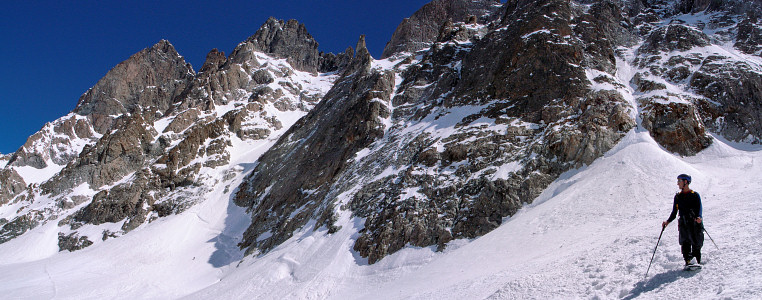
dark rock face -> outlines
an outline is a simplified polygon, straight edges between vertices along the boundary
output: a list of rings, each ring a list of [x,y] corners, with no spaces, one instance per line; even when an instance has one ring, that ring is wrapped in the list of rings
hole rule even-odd
[[[661,145],[670,151],[683,155],[693,155],[711,144],[711,139],[706,129],[720,134],[729,140],[759,143],[762,132],[759,126],[762,115],[758,100],[760,93],[760,75],[747,61],[740,61],[713,50],[697,51],[692,50],[712,45],[711,39],[701,30],[704,26],[736,28],[737,32],[735,47],[750,54],[755,54],[755,19],[747,16],[737,25],[730,14],[740,3],[726,3],[716,7],[707,3],[698,6],[700,10],[716,10],[722,8],[729,12],[714,15],[707,24],[670,24],[653,30],[638,50],[635,65],[644,70],[635,75],[632,82],[643,95],[638,100],[643,108],[643,125]],[[667,92],[681,85],[687,85],[696,94]],[[719,30],[715,39],[729,39],[728,35]],[[757,9],[749,12],[752,16]]]
[[[74,112],[80,115],[90,116],[91,122],[98,133],[105,133],[112,125],[114,115],[142,113],[144,109],[149,109],[154,111],[163,112],[169,109],[175,96],[179,94],[194,76],[194,71],[176,51],[168,41],[162,40],[157,44],[134,55],[111,70],[92,88],[81,97]]]
[[[693,74],[690,84],[699,94],[714,102],[704,101],[700,108],[704,123],[713,131],[721,134],[730,140],[758,143],[762,142],[762,102],[758,100],[762,94],[762,75],[746,62],[740,61],[729,62],[727,57],[717,56],[710,56],[705,58],[699,70]]]
[[[85,224],[92,224],[96,225],[104,223],[115,223],[128,219],[122,228],[126,233],[144,222],[151,206],[155,201],[155,196],[159,186],[158,177],[149,175],[145,171],[135,175],[135,179],[128,183],[119,184],[110,190],[104,190],[96,194],[90,203],[79,211],[73,217],[73,221]]]
[[[539,1],[508,8],[503,27],[474,42],[472,50],[457,44],[435,44],[417,69],[411,68],[403,83],[403,92],[394,99],[395,117],[415,119],[440,109],[482,104],[485,108],[461,120],[455,127],[459,133],[443,139],[420,136],[405,142],[401,148],[381,149],[380,153],[395,153],[394,158],[383,156],[374,161],[393,161],[393,166],[403,169],[396,175],[388,176],[364,186],[351,200],[350,207],[358,217],[365,218],[365,226],[353,248],[372,263],[408,245],[421,246],[437,245],[440,250],[452,239],[478,237],[499,226],[503,218],[512,215],[525,203],[530,202],[563,171],[589,163],[614,146],[626,131],[634,126],[626,101],[616,92],[590,91],[582,66],[615,72],[611,44],[595,45],[593,40],[601,38],[581,26],[569,26],[572,14],[580,20],[589,20],[563,1]],[[469,127],[472,121],[485,118],[494,119],[496,124],[510,124],[518,121],[546,125],[530,126],[511,126],[504,132]],[[588,42],[587,47],[561,38],[572,33]],[[518,165],[514,172],[498,176],[499,166]],[[442,98],[443,103],[421,101],[437,95],[454,95]],[[442,67],[462,60],[461,72]],[[359,169],[372,170],[373,166],[361,162]],[[410,190],[416,190],[416,196],[409,197]],[[442,144],[443,151],[437,150],[437,144]],[[430,86],[421,92],[419,86]],[[533,158],[525,153],[539,154]],[[592,22],[591,26],[603,26]]]
[[[197,124],[187,130],[184,139],[158,158],[155,163],[162,167],[153,167],[152,172],[160,176],[161,186],[173,189],[194,184],[197,173],[202,166],[209,167],[215,167],[225,165],[229,161],[230,155],[226,150],[230,143],[227,133],[237,133],[241,139],[245,137],[241,130],[241,119],[248,111],[244,110],[229,112],[220,118],[210,122]],[[210,157],[203,163],[193,163],[198,157]]]
[[[291,65],[298,70],[316,73],[320,64],[320,56],[318,50],[318,44],[308,32],[304,25],[295,20],[283,21],[270,17],[254,35],[247,39],[246,43],[251,43],[255,50],[274,55],[277,57],[286,58]]]
[[[351,62],[354,55],[354,51],[352,47],[348,47],[345,52],[337,54],[320,52],[320,64],[317,70],[322,73],[335,72],[345,69]]]
[[[96,188],[113,183],[127,175],[138,170],[143,167],[149,154],[153,151],[157,151],[152,144],[154,136],[158,133],[149,131],[150,125],[138,114],[130,116],[124,116],[116,119],[114,130],[107,133],[92,146],[86,147],[75,162],[66,166],[62,171],[53,178],[40,186],[47,193],[58,195],[83,183],[87,183],[91,188]]]
[[[747,16],[743,21],[737,24],[737,37],[735,45],[736,48],[745,53],[760,56],[762,48],[762,26],[760,26],[758,18],[751,16]]]
[[[540,120],[539,109],[555,99],[569,99],[583,96],[586,80],[582,66],[584,50],[582,43],[575,43],[565,38],[573,33],[569,21],[572,12],[569,3],[537,1],[528,3],[518,3],[515,9],[511,9],[511,2],[507,3],[508,10],[503,18],[504,30],[493,31],[482,39],[471,54],[463,60],[463,81],[456,93],[463,96],[455,99],[496,98],[516,99],[521,102],[514,106],[515,115],[522,115],[532,123]],[[558,12],[559,16],[548,20],[544,17],[552,12]],[[539,83],[545,87],[564,86],[564,89],[538,88]],[[613,56],[599,60],[613,64]],[[505,108],[495,107],[495,111]],[[507,102],[505,107],[511,106]]]
[[[710,45],[709,38],[702,32],[689,26],[676,24],[662,27],[652,32],[638,51],[646,53],[657,53],[661,51],[687,51],[694,47],[701,47]]]
[[[678,4],[678,11],[684,13],[695,13],[704,11],[708,9],[715,9],[719,8],[722,1],[710,0],[681,0]]]
[[[585,35],[593,39],[606,39],[613,47],[631,47],[638,43],[638,38],[635,26],[628,13],[625,8],[613,1],[596,1],[590,6],[590,10],[583,17],[588,22],[594,24],[594,26],[584,26],[576,31],[591,31],[585,34]],[[576,28],[585,23],[578,22]]]
[[[249,208],[252,215],[252,223],[245,233],[241,246],[247,248],[249,253],[259,250],[266,251],[289,238],[293,231],[303,226],[311,219],[321,217],[325,204],[322,199],[337,175],[346,168],[347,162],[355,153],[383,135],[384,126],[379,119],[389,117],[387,106],[394,87],[394,76],[391,72],[383,73],[370,72],[370,56],[362,38],[358,45],[358,51],[351,64],[322,101],[307,115],[290,128],[272,148],[260,158],[259,163],[252,173],[239,188],[234,200],[237,205]],[[263,235],[268,232],[273,233],[269,238]],[[323,220],[318,226],[323,225],[329,221]],[[283,159],[289,160],[289,164],[283,164]]]
[[[208,53],[205,61],[199,72],[200,73],[206,73],[211,71],[215,71],[223,67],[227,59],[224,52],[222,52],[215,48]]]
[[[0,169],[0,190],[0,205],[6,204],[17,195],[24,191],[26,188],[26,184],[22,177],[13,169],[9,168]]]
[[[643,127],[649,131],[654,139],[661,145],[665,147],[668,151],[688,156],[693,155],[711,145],[712,139],[706,132],[702,122],[697,117],[696,109],[691,105],[672,102],[665,104],[654,101],[649,101],[640,104],[643,109],[641,116],[643,119],[642,123]]]
[[[72,233],[68,235],[62,234],[64,233],[59,233],[58,237],[58,241],[59,251],[67,250],[71,252],[85,248],[93,244],[93,242],[89,240],[86,236],[80,236],[76,233]]]
[[[450,20],[453,22],[467,22],[472,15],[480,21],[477,22],[485,23],[494,19],[494,13],[500,9],[500,2],[497,0],[457,0],[453,1],[447,0],[434,0],[427,4],[417,11],[410,17],[403,20],[395,31],[391,39],[386,45],[382,54],[381,58],[386,58],[400,52],[413,52],[423,49],[428,48],[438,35],[440,28],[445,21]]]
[[[7,222],[0,227],[0,243],[3,243],[18,236],[39,225],[45,217],[41,212],[37,211],[31,211],[31,212],[17,217],[9,222]]]

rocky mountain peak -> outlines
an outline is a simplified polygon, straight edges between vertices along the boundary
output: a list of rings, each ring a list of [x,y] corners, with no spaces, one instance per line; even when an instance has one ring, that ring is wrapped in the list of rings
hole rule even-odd
[[[305,74],[294,67],[303,59],[279,55],[293,45],[278,43],[298,39],[289,33],[312,40],[302,25],[295,21],[282,22],[272,19],[254,37],[238,45],[229,58],[216,48],[209,52],[200,72],[196,74],[169,42],[164,40],[135,54],[115,67],[81,98],[74,112],[48,124],[5,162],[10,166],[0,170],[0,203],[28,201],[37,203],[31,207],[19,210],[4,224],[0,224],[0,244],[46,222],[59,219],[59,249],[72,251],[93,245],[93,236],[78,233],[81,226],[119,223],[121,230],[104,231],[103,240],[124,234],[151,220],[181,212],[199,201],[222,180],[230,181],[241,170],[230,165],[232,141],[257,147],[278,136],[321,99],[337,76],[330,74]],[[346,67],[353,58],[354,51],[350,48],[346,53],[325,57],[326,67],[338,71]],[[46,169],[44,175],[27,177],[31,172],[17,172],[17,166]],[[309,49],[316,50],[317,44],[313,39]]]
[[[224,52],[220,51],[216,48],[214,48],[207,54],[206,59],[199,72],[199,73],[203,73],[216,70],[222,67],[227,60]]]
[[[285,58],[295,68],[299,70],[316,73],[320,64],[320,57],[318,49],[318,44],[315,40],[308,32],[305,25],[293,19],[286,21],[270,17],[259,29],[256,33],[247,39],[245,43],[250,43],[256,51],[266,53],[281,58]]]
[[[361,35],[356,45],[356,51],[353,58],[348,66],[344,71],[344,75],[356,73],[362,71],[362,74],[366,74],[370,72],[372,57],[366,45],[365,39],[365,35]]]
[[[427,4],[417,11],[410,17],[403,20],[392,35],[391,40],[387,43],[381,56],[382,59],[387,58],[396,53],[403,52],[412,52],[429,47],[436,38],[443,23],[450,19],[453,22],[460,22],[477,21],[483,23],[493,20],[497,17],[494,13],[501,8],[501,4],[499,0],[434,0]]]
[[[91,117],[95,130],[99,133],[105,133],[113,124],[114,116],[131,113],[141,113],[147,109],[154,111],[165,112],[170,106],[175,96],[179,94],[195,75],[192,67],[177,52],[170,42],[162,39],[156,44],[133,55],[128,59],[113,68],[89,90],[80,98],[74,113]]]
[[[370,55],[370,54],[367,48],[365,39],[365,35],[361,35],[356,45],[356,54],[355,58],[364,58]]]

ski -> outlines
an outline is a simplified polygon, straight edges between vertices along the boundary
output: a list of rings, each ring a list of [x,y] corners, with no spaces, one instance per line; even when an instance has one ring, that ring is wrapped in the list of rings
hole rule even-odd
[[[694,271],[702,269],[702,265],[696,264],[689,264],[691,265],[686,265],[683,270],[686,271]]]

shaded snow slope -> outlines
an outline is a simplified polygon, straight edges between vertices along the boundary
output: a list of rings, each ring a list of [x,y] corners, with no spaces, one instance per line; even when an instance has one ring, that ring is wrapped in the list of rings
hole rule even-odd
[[[737,149],[719,140],[696,157],[682,158],[664,152],[645,132],[632,131],[614,150],[584,169],[566,173],[549,187],[531,206],[526,207],[493,232],[474,240],[455,240],[440,254],[429,248],[407,248],[372,265],[351,250],[360,221],[344,214],[338,222],[343,228],[333,235],[309,230],[295,234],[293,238],[264,256],[243,258],[235,245],[248,223],[248,215],[229,201],[231,192],[219,187],[208,200],[175,217],[157,220],[138,232],[72,253],[56,253],[55,245],[39,245],[44,236],[55,232],[55,225],[46,225],[0,246],[0,292],[6,297],[80,299],[111,298],[168,298],[349,299],[415,299],[626,298],[661,299],[694,295],[699,298],[762,298],[762,275],[754,271],[762,268],[762,256],[759,252],[762,236],[757,220],[762,216],[762,192],[758,187],[762,176],[762,149]],[[675,175],[689,172],[694,178],[693,188],[702,195],[706,227],[721,249],[717,250],[708,238],[704,248],[705,268],[698,272],[683,272],[675,224],[666,229],[647,279],[644,275],[663,220],[668,216],[675,187]],[[239,156],[241,161],[260,156],[257,149]],[[240,164],[241,168],[251,169],[251,164]]]

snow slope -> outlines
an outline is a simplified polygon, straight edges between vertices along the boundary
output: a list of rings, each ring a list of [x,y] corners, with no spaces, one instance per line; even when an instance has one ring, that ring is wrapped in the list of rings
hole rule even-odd
[[[762,217],[762,162],[762,149],[745,145],[731,145],[718,139],[712,146],[695,157],[681,158],[663,151],[646,132],[633,131],[615,149],[585,168],[564,174],[537,199],[494,231],[478,239],[452,241],[444,252],[438,253],[431,248],[407,248],[372,265],[351,250],[361,220],[342,214],[342,230],[332,235],[306,230],[266,255],[244,258],[235,245],[250,220],[243,210],[230,203],[230,192],[220,186],[210,199],[175,217],[160,219],[129,235],[72,253],[58,253],[37,243],[47,234],[55,233],[55,224],[43,226],[0,246],[0,293],[6,298],[78,299],[239,298],[278,299],[496,299],[537,298],[660,299],[684,297],[742,299],[762,298],[762,255],[758,251],[762,242],[762,231],[757,221]],[[644,276],[663,221],[668,216],[678,173],[690,173],[694,179],[692,187],[702,195],[706,227],[721,249],[717,250],[708,238],[703,249],[705,268],[697,272],[683,272],[675,224],[666,229],[648,277]],[[245,162],[262,154],[256,150],[240,156],[240,167],[251,168]]]

